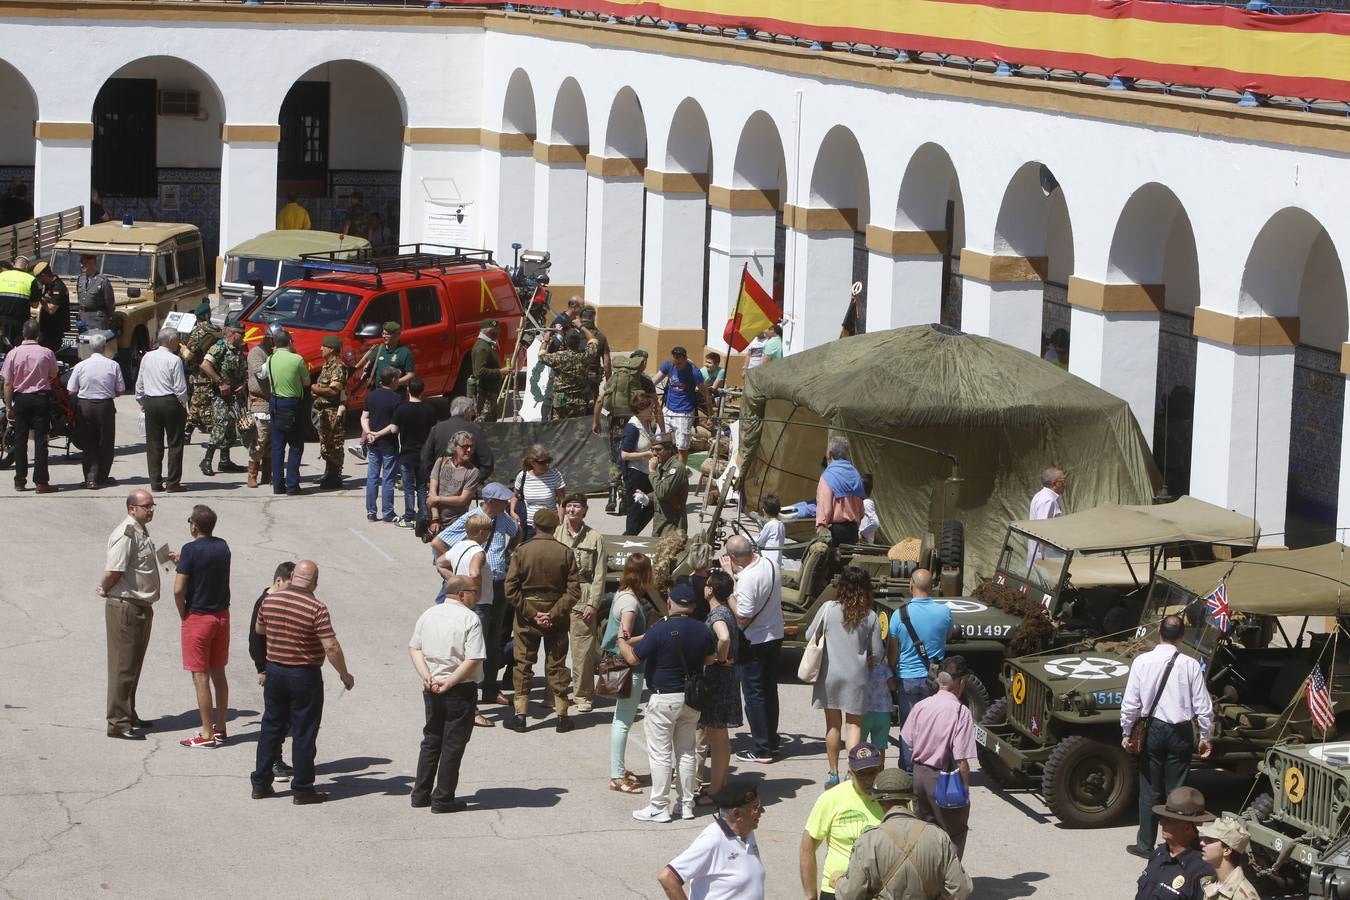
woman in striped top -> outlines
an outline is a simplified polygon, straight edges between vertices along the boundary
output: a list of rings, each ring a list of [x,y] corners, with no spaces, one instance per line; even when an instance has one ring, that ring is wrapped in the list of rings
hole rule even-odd
[[[523,537],[527,540],[534,536],[534,516],[540,509],[551,508],[558,512],[560,517],[566,493],[566,483],[561,471],[551,468],[552,457],[549,451],[541,445],[536,444],[531,447],[522,461],[521,470],[514,481],[511,508],[512,517],[523,529]],[[520,521],[518,505],[523,501],[525,509],[524,521]]]

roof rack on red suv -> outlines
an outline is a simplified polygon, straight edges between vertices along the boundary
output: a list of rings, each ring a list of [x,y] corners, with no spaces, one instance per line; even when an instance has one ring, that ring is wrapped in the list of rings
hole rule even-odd
[[[433,244],[414,243],[392,246],[323,251],[300,254],[308,278],[315,271],[345,272],[377,275],[393,272],[410,272],[437,268],[443,275],[449,267],[472,264],[482,268],[497,265],[490,250]]]

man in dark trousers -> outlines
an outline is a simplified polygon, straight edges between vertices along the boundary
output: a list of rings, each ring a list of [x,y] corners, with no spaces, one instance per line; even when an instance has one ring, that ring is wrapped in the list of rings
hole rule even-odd
[[[418,618],[409,646],[413,665],[421,681],[425,711],[425,722],[411,804],[415,808],[430,807],[432,813],[448,813],[464,809],[455,796],[463,754],[473,733],[479,682],[483,680],[486,650],[480,621],[474,610],[481,589],[468,577],[455,575],[446,578],[446,602],[432,606]]]
[[[39,341],[42,345],[51,349],[54,353],[60,350],[66,333],[71,328],[69,291],[66,285],[51,269],[45,261],[39,261],[33,266],[32,273],[37,282],[42,286],[42,294],[39,318],[41,335]]]
[[[515,665],[513,674],[514,714],[506,720],[505,727],[516,732],[525,732],[529,693],[540,642],[545,646],[546,677],[558,717],[556,727],[558,732],[568,732],[575,726],[568,716],[571,675],[566,664],[570,626],[570,611],[580,598],[578,567],[572,550],[553,537],[560,520],[553,509],[541,509],[535,515],[536,536],[521,545],[510,561],[505,584],[506,598],[515,613],[513,636]]]
[[[316,742],[323,712],[324,690],[321,669],[325,657],[338,673],[344,688],[350,691],[355,683],[333,629],[327,606],[315,596],[319,573],[316,562],[301,559],[294,568],[288,588],[271,592],[260,606],[255,630],[267,638],[267,665],[264,692],[264,713],[251,782],[253,800],[273,797],[274,763],[280,759],[281,745],[288,728],[293,740],[292,802],[299,806],[327,801],[328,794],[314,790]]]
[[[266,655],[267,641],[265,636],[257,631],[257,619],[263,600],[273,592],[288,588],[295,566],[294,562],[286,561],[279,564],[275,570],[272,584],[260,594],[254,605],[251,615],[248,632],[249,640],[249,653],[258,675],[258,686],[266,687]],[[273,773],[276,780],[281,781],[289,780],[293,772],[292,768],[284,762],[279,750],[277,759],[273,766]]]
[[[55,357],[52,351],[38,343],[39,329],[37,320],[29,319],[22,326],[22,343],[8,351],[0,368],[6,417],[15,424],[14,483],[16,491],[26,490],[28,471],[28,442],[31,433],[33,441],[35,489],[37,493],[52,493],[59,489],[49,484],[48,445],[48,431],[52,401],[52,386],[56,381],[58,373]]]

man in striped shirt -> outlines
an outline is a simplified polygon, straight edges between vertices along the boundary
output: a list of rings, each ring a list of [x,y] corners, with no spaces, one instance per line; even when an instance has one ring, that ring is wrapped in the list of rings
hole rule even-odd
[[[352,689],[354,681],[334,632],[327,607],[314,594],[318,581],[318,565],[309,559],[297,562],[288,587],[268,594],[258,611],[256,631],[267,638],[267,663],[264,690],[264,711],[254,770],[251,777],[253,800],[273,796],[273,765],[280,757],[281,744],[288,728],[293,740],[292,802],[297,805],[323,803],[329,796],[314,789],[316,740],[322,717],[324,691],[321,669],[325,656],[338,673],[345,689]]]

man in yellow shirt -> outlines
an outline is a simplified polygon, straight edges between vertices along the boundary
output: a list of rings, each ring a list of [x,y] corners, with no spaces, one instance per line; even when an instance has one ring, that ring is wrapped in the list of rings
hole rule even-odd
[[[286,198],[287,202],[279,211],[276,218],[276,229],[281,230],[309,230],[312,226],[308,211],[299,204],[294,193],[287,193]]]
[[[836,875],[847,870],[854,842],[867,830],[877,825],[882,819],[882,810],[871,794],[873,784],[883,765],[883,755],[875,745],[866,742],[856,745],[849,753],[850,779],[827,790],[817,799],[808,817],[799,850],[799,869],[804,895],[808,900],[834,898],[832,883]],[[822,872],[817,876],[817,851],[822,840],[826,843],[827,850]]]

